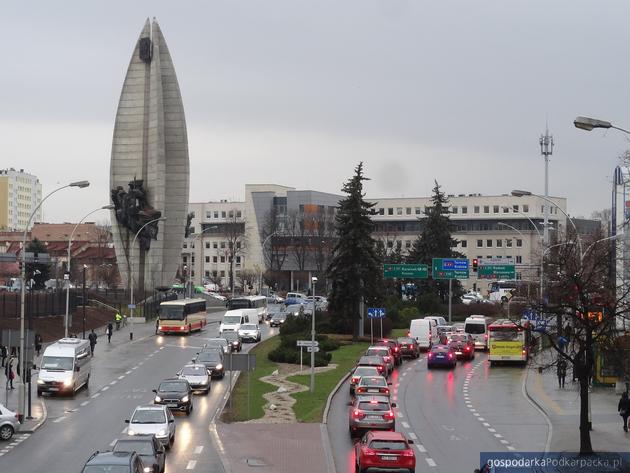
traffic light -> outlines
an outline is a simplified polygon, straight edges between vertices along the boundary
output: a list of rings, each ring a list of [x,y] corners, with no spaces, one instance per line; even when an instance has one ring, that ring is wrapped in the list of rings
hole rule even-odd
[[[479,260],[476,258],[475,257],[472,261],[472,264],[473,272],[477,272],[478,270],[478,266]]]

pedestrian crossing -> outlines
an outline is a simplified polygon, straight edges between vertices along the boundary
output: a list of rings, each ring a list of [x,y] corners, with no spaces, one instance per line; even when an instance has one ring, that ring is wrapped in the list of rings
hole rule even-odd
[[[25,440],[29,438],[31,434],[29,433],[22,434],[16,433],[8,442],[4,442],[0,443],[0,457],[1,457],[8,453],[17,446]]]

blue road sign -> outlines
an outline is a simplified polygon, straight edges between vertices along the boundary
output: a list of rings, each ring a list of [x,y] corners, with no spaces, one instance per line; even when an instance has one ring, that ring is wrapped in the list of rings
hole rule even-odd
[[[386,309],[384,308],[368,308],[367,310],[367,314],[368,318],[373,319],[377,318],[375,319],[385,318],[386,316]]]

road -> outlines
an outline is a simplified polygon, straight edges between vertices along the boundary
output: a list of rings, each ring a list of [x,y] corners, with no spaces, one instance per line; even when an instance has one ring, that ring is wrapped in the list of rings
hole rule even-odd
[[[100,337],[95,352],[89,389],[82,389],[72,398],[44,397],[49,420],[29,438],[2,457],[0,471],[5,472],[32,472],[63,473],[80,470],[87,459],[95,451],[109,449],[126,428],[125,421],[137,405],[152,403],[154,395],[152,391],[163,378],[171,377],[200,350],[205,338],[217,336],[219,323],[223,312],[209,314],[207,329],[189,336],[155,336],[150,331],[153,327],[139,327],[134,342],[109,347],[105,337]],[[206,472],[210,471],[223,472],[223,467],[213,446],[209,428],[228,388],[229,374],[222,380],[214,380],[210,395],[195,395],[193,413],[188,417],[183,414],[176,414],[176,439],[172,449],[167,455],[166,472],[193,471]],[[277,333],[277,329],[269,329],[267,324],[262,324],[263,338]],[[249,350],[254,344],[244,344],[244,352]]]
[[[525,369],[517,366],[489,366],[486,354],[478,352],[473,361],[460,361],[454,370],[434,369],[428,370],[426,366],[426,353],[414,361],[407,361],[391,375],[392,390],[392,401],[397,403],[396,412],[396,429],[414,441],[416,450],[417,472],[451,473],[456,471],[471,472],[479,466],[479,452],[497,452],[510,450],[529,451],[544,451],[547,434],[547,423],[522,394],[522,386]],[[327,426],[336,467],[338,473],[354,472],[354,449],[348,431],[348,415],[349,387],[347,381],[334,397],[329,413]]]

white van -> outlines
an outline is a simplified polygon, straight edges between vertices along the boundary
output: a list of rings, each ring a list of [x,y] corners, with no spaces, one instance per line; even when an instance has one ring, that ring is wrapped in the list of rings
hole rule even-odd
[[[91,369],[91,362],[89,341],[76,338],[62,338],[46,348],[43,354],[37,382],[37,395],[40,396],[43,392],[54,393],[68,393],[72,395],[84,385],[88,388]]]
[[[487,351],[488,347],[488,327],[492,322],[490,318],[482,315],[472,315],[465,319],[464,332],[471,335],[475,343],[475,348],[478,348]]]
[[[440,316],[425,316],[424,318],[426,319],[433,320],[435,321],[437,326],[447,325],[446,319],[444,317]]]
[[[257,309],[239,309],[235,310],[229,310],[224,314],[223,319],[220,325],[219,330],[220,335],[227,331],[238,332],[242,324],[254,324],[258,325],[258,313]]]
[[[417,341],[419,348],[429,350],[434,343],[437,343],[438,339],[437,331],[435,321],[432,320],[426,319],[412,319],[410,325],[409,336],[413,338]]]

